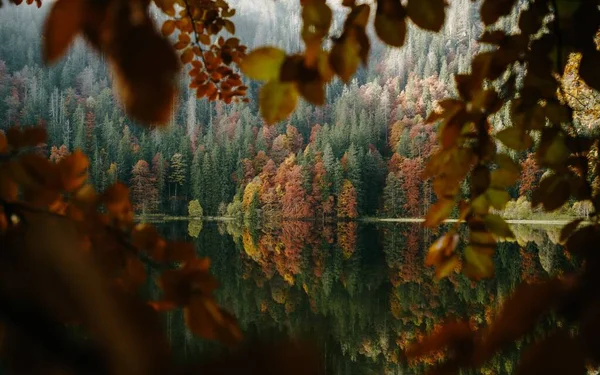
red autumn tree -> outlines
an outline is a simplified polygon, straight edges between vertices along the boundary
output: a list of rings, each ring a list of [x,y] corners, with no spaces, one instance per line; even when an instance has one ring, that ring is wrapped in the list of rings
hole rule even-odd
[[[94,112],[90,111],[86,114],[85,124],[86,128],[86,146],[87,150],[93,150],[93,146],[94,139],[93,135],[96,121],[95,120],[95,116]]]
[[[321,131],[322,127],[320,124],[316,124],[311,128],[311,132],[309,140],[310,145],[315,143],[320,131]]]
[[[306,192],[302,186],[302,168],[298,165],[293,165],[287,172],[286,176],[285,191],[282,198],[282,215],[286,218],[304,218],[313,217],[314,213],[307,196]]]
[[[62,159],[69,155],[70,154],[66,146],[61,144],[60,148],[55,147],[57,146],[52,146],[50,153],[49,160],[53,162],[57,163]]]
[[[285,138],[286,142],[286,147],[290,152],[295,154],[301,150],[303,145],[303,139],[302,135],[298,132],[297,128],[289,124],[286,129],[286,134]]]
[[[341,192],[338,199],[337,212],[337,216],[341,218],[354,218],[358,217],[357,204],[357,196],[355,188],[349,180],[344,180],[342,187]]]
[[[132,177],[130,183],[131,194],[134,210],[152,211],[156,209],[158,200],[158,192],[155,184],[156,180],[154,176],[151,172],[148,163],[144,160],[139,160],[132,169]]]
[[[423,166],[423,160],[419,158],[410,159],[406,158],[401,162],[400,167],[402,178],[402,184],[406,197],[405,209],[407,210],[407,214],[413,217],[417,217],[421,215],[420,208],[421,210],[421,190]]]
[[[522,168],[520,185],[519,192],[520,196],[526,196],[531,199],[531,193],[537,185],[541,176],[542,172],[537,163],[535,159],[535,155],[531,152],[527,157],[521,164],[521,168]]]
[[[398,176],[398,174],[401,170],[400,166],[401,166],[403,159],[403,158],[399,153],[395,152],[392,156],[388,162],[388,172],[393,173]]]
[[[262,183],[259,192],[259,199],[265,216],[272,216],[278,213],[281,209],[281,202],[276,190],[275,177],[277,173],[277,169],[273,160],[269,159],[264,166],[259,176]]]

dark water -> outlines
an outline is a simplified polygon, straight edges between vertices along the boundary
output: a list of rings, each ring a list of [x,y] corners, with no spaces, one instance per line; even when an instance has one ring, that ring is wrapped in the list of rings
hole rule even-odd
[[[513,227],[518,241],[500,243],[495,256],[496,278],[474,284],[459,273],[441,281],[435,281],[432,269],[423,265],[425,252],[436,236],[418,224],[369,224],[345,223],[326,225],[302,222],[285,222],[280,228],[250,230],[230,223],[206,223],[170,222],[157,225],[165,236],[171,239],[186,239],[194,241],[199,255],[211,257],[212,271],[221,284],[217,294],[220,304],[236,316],[247,340],[275,341],[287,338],[307,339],[317,347],[323,359],[321,374],[419,374],[438,359],[435,355],[417,363],[406,363],[400,353],[408,345],[449,317],[470,319],[475,325],[486,325],[497,310],[502,300],[523,280],[536,280],[569,268],[570,264],[557,240],[560,227],[521,226]],[[185,361],[213,356],[224,350],[219,344],[196,339],[184,328],[180,314],[174,313],[167,318],[168,329],[175,352]],[[519,355],[519,346],[515,345],[491,360],[482,372],[499,374],[512,373]],[[540,323],[539,330],[547,329],[556,323],[550,320]]]

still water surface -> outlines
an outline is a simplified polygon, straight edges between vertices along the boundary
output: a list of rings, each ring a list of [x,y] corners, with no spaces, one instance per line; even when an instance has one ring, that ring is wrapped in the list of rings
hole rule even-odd
[[[221,284],[216,294],[221,305],[236,316],[247,340],[275,341],[287,338],[306,339],[314,343],[322,357],[321,374],[420,374],[438,358],[433,356],[418,363],[407,363],[402,359],[401,350],[448,317],[468,318],[478,325],[485,325],[498,309],[500,302],[523,280],[541,279],[573,267],[558,242],[560,226],[513,226],[518,241],[500,243],[495,256],[496,278],[474,284],[459,273],[436,283],[432,270],[423,265],[426,250],[436,237],[432,232],[412,223],[392,223],[370,224],[342,223],[327,225],[303,222],[284,222],[280,228],[250,230],[227,222],[192,222],[180,221],[159,224],[159,229],[169,239],[187,239],[195,242],[198,254],[212,258],[211,270]],[[176,353],[183,361],[203,359],[224,350],[219,344],[196,339],[184,328],[180,314],[173,313],[167,317],[168,331]],[[519,355],[519,347],[515,345],[491,361],[482,372],[496,374],[512,373]],[[539,330],[550,329],[555,323],[549,320],[541,323]]]

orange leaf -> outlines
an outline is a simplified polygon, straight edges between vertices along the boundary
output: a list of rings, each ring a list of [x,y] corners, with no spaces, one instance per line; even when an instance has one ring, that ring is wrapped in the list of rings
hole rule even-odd
[[[164,22],[162,27],[161,30],[162,34],[166,37],[170,36],[174,31],[175,31],[176,27],[175,21],[171,20],[168,20]]]
[[[82,186],[85,182],[87,178],[87,169],[89,166],[89,159],[79,150],[76,151],[59,161],[58,166],[60,172],[62,185],[65,190],[69,192],[73,192]]]
[[[194,56],[193,50],[191,48],[187,48],[182,54],[180,57],[181,61],[183,64],[187,64],[191,62],[193,60]]]

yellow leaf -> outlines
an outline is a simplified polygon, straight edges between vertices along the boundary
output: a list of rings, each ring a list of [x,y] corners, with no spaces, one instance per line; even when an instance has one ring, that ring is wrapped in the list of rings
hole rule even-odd
[[[484,222],[487,228],[493,233],[500,237],[505,238],[514,238],[514,235],[512,231],[509,226],[503,218],[498,215],[494,214],[489,214],[484,217]]]
[[[405,18],[406,13],[399,0],[379,0],[377,3],[377,7],[374,26],[377,34],[380,39],[387,44],[398,48],[404,44],[406,36],[407,29]]]
[[[313,1],[305,4],[302,10],[303,27],[302,36],[305,42],[309,40],[317,39],[320,41],[323,37],[327,36],[332,20],[332,12],[330,7],[324,2]]]
[[[418,26],[424,29],[436,32],[440,31],[444,23],[445,15],[445,8],[446,4],[445,0],[409,0],[407,6],[407,12],[412,21]]]
[[[260,104],[261,113],[264,119],[267,124],[272,124],[285,119],[291,114],[297,105],[298,93],[294,83],[284,83],[277,81],[270,81],[261,88],[259,100]]]
[[[521,129],[516,127],[509,127],[502,130],[496,134],[496,138],[510,148],[517,151],[524,151],[530,148],[533,144],[533,140],[530,135]]]
[[[471,202],[471,207],[474,213],[482,215],[488,213],[489,211],[490,204],[485,194],[482,194],[477,197]]]
[[[497,188],[507,188],[514,185],[518,180],[521,174],[508,169],[503,168],[499,168],[491,172],[491,181],[490,186]]]
[[[257,49],[256,49],[249,54],[241,61],[240,66],[243,73],[251,79],[268,81],[269,80],[278,78],[280,73],[280,69],[284,61],[286,56],[285,52],[277,48],[271,47],[262,47]]]
[[[540,162],[541,166],[554,167],[562,167],[569,157],[570,152],[566,145],[563,137],[559,134],[548,134],[543,131],[539,149],[537,153],[539,162]]]
[[[54,2],[47,18],[44,30],[44,45],[43,54],[44,60],[48,63],[53,63],[64,54],[75,37],[81,30],[83,26],[83,21],[85,1],[77,0],[58,0]]]
[[[510,200],[510,196],[508,192],[504,190],[494,189],[487,189],[486,193],[487,199],[491,206],[499,210],[503,209],[508,201]]]
[[[465,261],[464,273],[470,278],[477,280],[494,276],[494,267],[491,249],[483,247],[468,246],[465,250]]]

